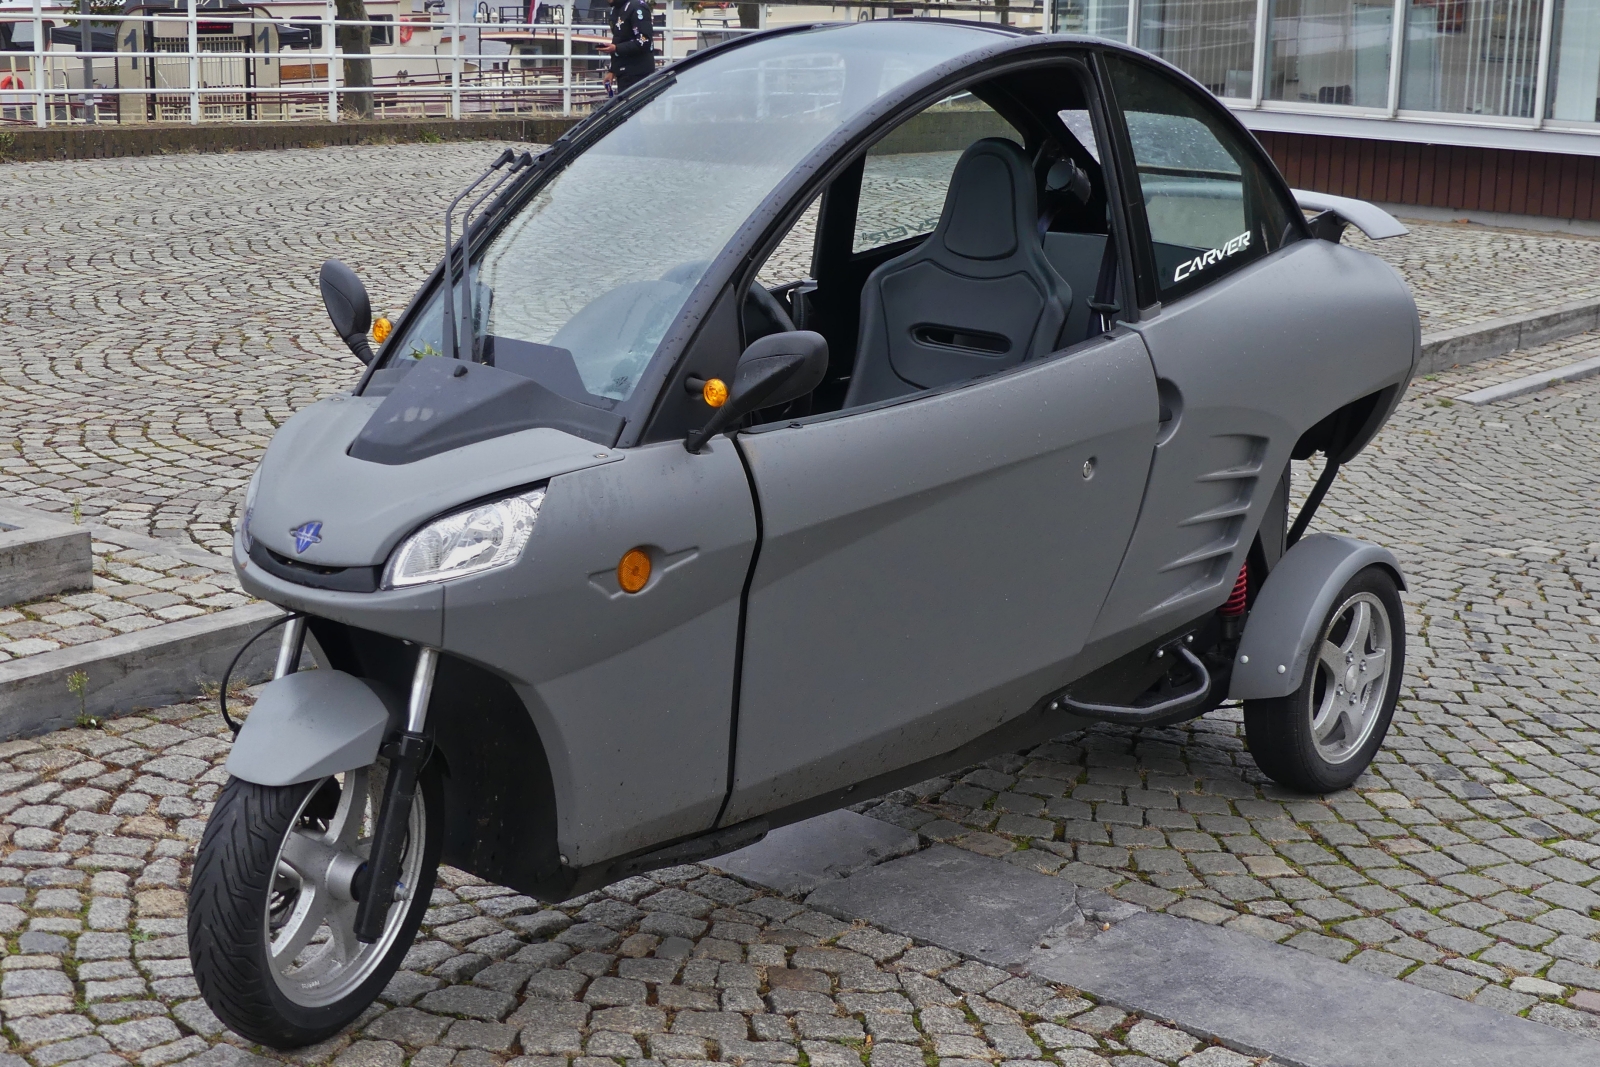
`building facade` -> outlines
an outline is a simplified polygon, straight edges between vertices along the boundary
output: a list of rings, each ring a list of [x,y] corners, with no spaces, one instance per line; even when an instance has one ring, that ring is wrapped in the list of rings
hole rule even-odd
[[[1230,106],[1272,152],[1293,182],[1311,188],[1403,205],[1587,220],[1600,219],[1600,198],[1593,195],[1600,156],[1600,0],[1055,0],[1050,23],[1059,32],[1085,33],[1135,44],[1186,70]]]

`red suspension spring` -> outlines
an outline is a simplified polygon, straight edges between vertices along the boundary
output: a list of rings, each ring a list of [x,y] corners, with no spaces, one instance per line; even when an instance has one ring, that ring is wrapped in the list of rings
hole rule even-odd
[[[1221,615],[1231,617],[1241,616],[1245,613],[1247,605],[1248,583],[1248,563],[1241,566],[1232,591],[1228,599],[1219,611]]]

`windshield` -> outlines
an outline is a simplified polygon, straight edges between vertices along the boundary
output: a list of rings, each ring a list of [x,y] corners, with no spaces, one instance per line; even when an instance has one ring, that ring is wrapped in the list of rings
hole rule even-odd
[[[529,376],[574,399],[605,403],[628,399],[666,331],[715,255],[776,185],[829,134],[872,102],[928,68],[993,40],[987,31],[947,25],[882,21],[791,33],[738,47],[679,72],[674,83],[565,167],[496,235],[474,268],[474,316],[487,360]],[[415,319],[389,361],[444,352],[440,301],[437,296]]]

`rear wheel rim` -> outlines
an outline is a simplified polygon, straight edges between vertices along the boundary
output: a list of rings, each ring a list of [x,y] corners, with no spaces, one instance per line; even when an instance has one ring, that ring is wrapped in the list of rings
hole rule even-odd
[[[369,767],[324,779],[308,792],[277,851],[262,926],[268,968],[280,992],[292,1002],[306,1008],[325,1007],[349,996],[377,971],[399,937],[421,872],[426,831],[425,801],[419,789],[411,808],[399,882],[405,897],[390,906],[381,935],[368,945],[355,937],[356,902],[350,893],[351,880],[370,854],[372,825],[381,802],[381,778]],[[329,790],[337,791],[337,803],[329,815]]]
[[[1376,594],[1362,590],[1348,598],[1335,611],[1319,645],[1311,694],[1311,738],[1317,754],[1328,764],[1338,765],[1356,758],[1369,741],[1383,716],[1394,659],[1394,635],[1387,607]]]

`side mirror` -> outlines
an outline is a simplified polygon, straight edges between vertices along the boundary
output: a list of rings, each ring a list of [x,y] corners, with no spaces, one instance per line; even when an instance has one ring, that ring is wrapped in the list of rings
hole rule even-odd
[[[375,356],[366,337],[372,323],[370,301],[364,285],[352,269],[338,260],[331,259],[324,262],[319,273],[319,286],[327,311],[337,332],[354,354],[365,364],[370,364]]]
[[[821,383],[828,368],[828,345],[821,335],[811,331],[789,331],[763,337],[752,343],[741,355],[725,402],[715,410],[705,426],[688,434],[684,444],[689,453],[698,453],[708,440],[754,411],[787,403],[807,395]]]

